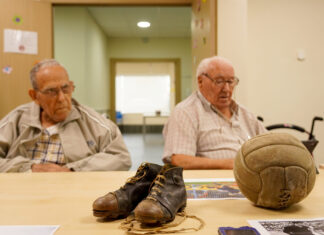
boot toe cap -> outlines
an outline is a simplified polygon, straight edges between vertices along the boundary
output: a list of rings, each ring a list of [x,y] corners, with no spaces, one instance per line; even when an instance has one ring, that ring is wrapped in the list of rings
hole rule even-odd
[[[152,200],[143,200],[135,209],[134,211],[136,220],[140,221],[142,223],[152,223],[165,222],[165,216],[161,207],[160,204]]]
[[[108,194],[104,196],[100,197],[93,202],[93,210],[100,211],[117,211],[118,209],[118,203],[117,199],[115,195],[111,193]]]

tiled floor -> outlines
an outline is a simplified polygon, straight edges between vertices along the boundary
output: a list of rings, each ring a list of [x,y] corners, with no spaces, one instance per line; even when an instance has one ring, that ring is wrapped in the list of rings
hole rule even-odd
[[[162,134],[146,134],[144,138],[142,134],[123,134],[124,141],[130,153],[132,161],[132,166],[130,170],[136,171],[139,166],[142,162],[149,162],[158,164],[162,165],[162,156],[164,144]]]

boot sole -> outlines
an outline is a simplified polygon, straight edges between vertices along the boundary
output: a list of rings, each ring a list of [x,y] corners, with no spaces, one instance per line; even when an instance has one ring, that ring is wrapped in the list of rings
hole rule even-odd
[[[119,213],[114,213],[110,211],[105,211],[93,210],[93,215],[96,217],[114,218],[113,219],[120,217],[118,216],[127,216]]]
[[[165,223],[171,220],[162,220],[157,218],[149,217],[141,216],[137,216],[139,217],[135,217],[136,220],[144,224],[150,224]]]
[[[135,214],[136,217],[134,218],[138,221],[145,224],[154,224],[161,223],[161,224],[173,221],[174,220],[174,216],[173,218],[166,219],[160,218],[155,218],[151,216],[141,216],[141,215],[139,216]],[[183,212],[185,210],[186,204],[185,205],[179,208],[178,211],[179,212]]]

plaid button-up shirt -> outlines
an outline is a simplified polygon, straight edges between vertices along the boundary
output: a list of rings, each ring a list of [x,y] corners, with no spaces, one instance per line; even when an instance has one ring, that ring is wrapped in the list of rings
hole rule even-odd
[[[232,108],[233,115],[230,120],[225,117],[203,97],[203,95],[198,91],[177,105],[165,126],[163,132],[165,143],[163,157],[163,162],[171,162],[171,155],[178,154],[205,157],[216,159],[235,158],[237,152],[245,141],[254,136],[266,132],[266,130],[253,114],[233,101]]]
[[[31,154],[31,159],[36,163],[43,163],[48,162],[57,164],[62,165],[66,163],[65,160],[61,142],[59,135],[57,131],[57,125],[55,125],[43,130],[41,135],[35,143],[35,144],[31,146],[28,150],[29,154]]]

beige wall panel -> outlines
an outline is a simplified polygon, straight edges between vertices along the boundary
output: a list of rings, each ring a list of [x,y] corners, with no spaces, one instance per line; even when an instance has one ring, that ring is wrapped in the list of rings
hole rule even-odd
[[[111,5],[109,4],[118,5],[191,5],[191,0],[45,0],[43,1],[48,1],[53,3],[56,4],[104,4]]]
[[[193,75],[192,84],[193,90],[197,87],[196,78],[196,70],[197,66],[202,59],[208,57],[212,56],[217,54],[216,27],[217,11],[217,0],[192,0],[192,19],[191,23],[192,39],[192,77]]]
[[[218,54],[229,58],[233,63],[240,80],[235,99],[257,115],[263,116],[265,126],[278,123],[292,123],[304,127],[309,132],[313,116],[324,116],[323,108],[324,92],[323,94],[324,82],[323,58],[324,50],[323,44],[324,38],[324,0],[317,0],[218,0]],[[316,122],[314,135],[320,141],[313,154],[317,164],[324,163],[324,122]],[[308,136],[304,133],[289,130],[289,133],[294,135],[301,140],[306,140]],[[280,132],[288,132],[288,129],[281,129]]]
[[[264,117],[265,125],[285,122],[292,123],[304,127],[309,132],[313,116],[324,116],[323,107],[324,95],[323,91],[324,85],[323,55],[324,51],[323,43],[324,39],[324,0],[297,0],[293,1],[287,0],[248,0],[248,72],[249,86],[247,91],[248,107],[258,114]],[[314,152],[316,163],[324,163],[324,122],[318,122],[315,126],[315,136],[320,141]],[[293,132],[301,140],[307,139],[307,135],[295,131]]]
[[[247,56],[248,58],[247,45],[248,36],[247,27],[248,29],[247,20],[247,15],[248,11],[247,6],[248,5],[247,0],[218,0],[218,14],[217,12],[218,18],[217,34],[218,36],[217,43],[218,48],[217,49],[218,55],[226,58],[230,60],[233,64],[235,70],[235,74],[240,80],[239,85],[235,88],[234,93],[234,99],[241,103],[239,104],[247,105],[247,101],[248,93],[246,92],[249,88],[247,72]]]
[[[52,23],[51,4],[46,2],[42,2],[27,0],[0,0],[0,65],[1,69],[0,78],[0,92],[1,96],[0,103],[0,118],[4,117],[12,109],[19,105],[30,101],[28,94],[28,90],[30,87],[29,76],[29,72],[35,61],[45,58],[52,57]],[[34,55],[13,53],[4,53],[3,37],[4,29],[24,30],[38,32],[38,54]],[[11,66],[13,69],[9,75],[2,72],[2,68],[6,66]],[[19,24],[14,23],[13,18],[16,16],[20,16],[23,22]]]

